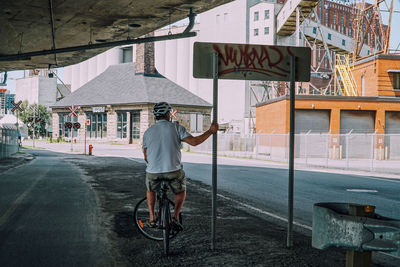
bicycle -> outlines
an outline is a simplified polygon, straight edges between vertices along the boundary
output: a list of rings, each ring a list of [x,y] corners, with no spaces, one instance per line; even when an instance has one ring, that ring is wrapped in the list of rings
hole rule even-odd
[[[156,223],[155,227],[148,227],[145,223],[149,216],[149,211],[147,203],[147,197],[145,197],[138,202],[135,207],[134,212],[134,217],[135,223],[140,232],[146,237],[152,240],[159,241],[163,241],[164,254],[168,255],[169,251],[169,241],[175,237],[180,232],[175,230],[171,227],[172,223],[172,218],[173,210],[175,205],[173,201],[168,198],[167,193],[170,187],[169,182],[172,180],[161,178],[157,180],[162,182],[161,183],[160,189],[157,193],[157,199],[155,205],[155,219]],[[178,217],[179,222],[182,224],[182,214],[180,213]]]

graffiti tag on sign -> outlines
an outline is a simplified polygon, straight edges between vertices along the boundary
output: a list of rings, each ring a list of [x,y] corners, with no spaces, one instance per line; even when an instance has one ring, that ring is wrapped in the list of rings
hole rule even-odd
[[[304,47],[276,46],[272,46],[245,44],[204,43],[196,42],[194,45],[194,59],[193,74],[195,78],[213,78],[212,73],[212,54],[217,53],[219,58],[218,67],[218,79],[225,79],[254,80],[290,81],[290,57],[295,56],[296,72],[295,81],[310,81],[310,72],[311,52],[310,48]]]

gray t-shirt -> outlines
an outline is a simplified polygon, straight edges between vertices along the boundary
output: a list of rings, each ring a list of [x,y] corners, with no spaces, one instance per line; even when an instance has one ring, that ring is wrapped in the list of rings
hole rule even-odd
[[[186,131],[185,127],[175,123],[164,120],[158,120],[156,124],[147,129],[143,136],[143,145],[142,147],[147,149],[147,158],[148,162],[146,172],[151,173],[162,173],[175,171],[182,169],[181,160],[181,141],[187,137],[192,135]]]

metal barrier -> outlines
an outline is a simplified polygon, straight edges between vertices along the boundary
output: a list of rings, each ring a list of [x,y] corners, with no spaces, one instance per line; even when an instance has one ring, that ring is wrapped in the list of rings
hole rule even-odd
[[[16,129],[12,129],[3,127],[0,127],[0,159],[9,157],[11,155],[17,152],[18,152],[18,134]]]
[[[331,134],[307,133],[295,134],[295,163],[311,166],[357,170],[363,170],[396,173],[400,172],[400,134],[388,134],[384,135],[374,134],[341,134],[335,135]],[[289,136],[286,134],[261,134],[243,135],[237,134],[226,133],[222,134],[218,134],[218,155],[229,156],[284,162],[288,162],[288,152]],[[196,152],[211,153],[211,139],[209,139],[197,147],[189,147],[184,144],[185,149]]]
[[[369,206],[347,203],[315,203],[313,210],[312,239],[312,246],[319,249],[326,249],[330,247],[338,247],[359,252],[380,251],[395,257],[400,257],[400,221],[378,215],[374,213],[374,206]]]

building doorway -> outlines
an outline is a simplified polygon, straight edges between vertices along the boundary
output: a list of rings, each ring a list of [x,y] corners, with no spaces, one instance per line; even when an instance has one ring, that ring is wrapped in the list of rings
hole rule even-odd
[[[133,144],[134,142],[136,143],[140,138],[140,111],[131,111],[130,114],[129,133],[130,133],[129,138],[129,144]]]

